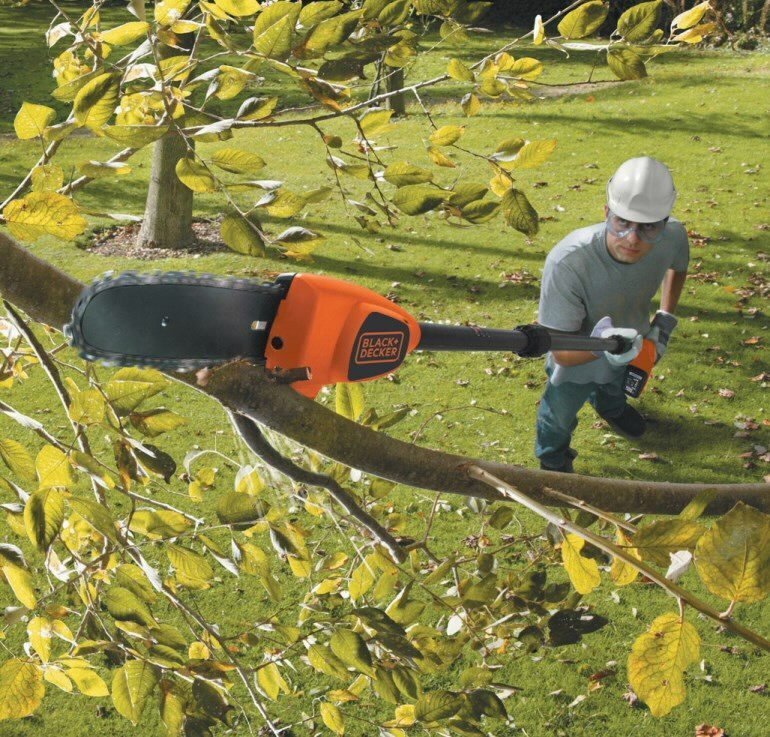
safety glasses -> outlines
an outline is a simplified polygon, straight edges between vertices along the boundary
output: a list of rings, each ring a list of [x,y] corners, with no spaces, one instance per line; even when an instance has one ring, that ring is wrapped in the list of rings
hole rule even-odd
[[[656,222],[648,223],[636,223],[621,218],[610,211],[609,210],[606,221],[608,230],[614,236],[622,239],[628,236],[632,232],[636,232],[637,237],[641,240],[651,244],[656,244],[662,239],[668,218]]]

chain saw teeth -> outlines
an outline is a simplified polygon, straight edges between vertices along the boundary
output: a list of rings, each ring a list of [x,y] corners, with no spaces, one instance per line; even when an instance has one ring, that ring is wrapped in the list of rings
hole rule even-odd
[[[170,272],[158,271],[140,273],[129,271],[117,274],[113,271],[109,271],[95,279],[80,295],[72,311],[71,321],[64,326],[63,331],[70,344],[77,349],[80,357],[88,361],[101,363],[106,366],[121,367],[146,367],[168,372],[184,373],[227,362],[236,357],[166,358],[126,354],[105,350],[89,344],[83,332],[83,318],[88,307],[97,295],[109,289],[127,286],[161,285],[165,286],[180,285],[215,287],[231,290],[244,291],[272,298],[277,302],[285,295],[286,285],[267,282],[257,282],[253,280],[187,271]]]

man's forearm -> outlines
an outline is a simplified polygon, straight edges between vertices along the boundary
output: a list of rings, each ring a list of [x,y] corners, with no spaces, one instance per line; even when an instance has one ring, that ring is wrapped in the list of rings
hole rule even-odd
[[[561,351],[552,351],[552,355],[555,362],[562,366],[569,367],[582,365],[598,359],[591,351],[573,351],[563,350]]]
[[[662,282],[661,291],[660,309],[671,314],[675,313],[687,276],[687,271],[679,272],[669,269],[666,273]]]

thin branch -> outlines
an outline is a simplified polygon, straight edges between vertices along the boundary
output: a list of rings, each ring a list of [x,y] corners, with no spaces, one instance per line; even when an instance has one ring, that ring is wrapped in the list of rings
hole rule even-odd
[[[669,580],[659,572],[636,558],[627,551],[602,537],[572,522],[561,517],[521,492],[513,486],[498,478],[476,465],[469,464],[463,470],[469,477],[482,482],[494,488],[505,497],[522,505],[564,531],[574,534],[632,567],[654,582],[668,593],[719,623],[727,629],[770,653],[770,640],[734,620],[729,616],[732,606],[725,614],[720,612],[688,591]]]
[[[351,495],[341,487],[339,483],[327,475],[308,471],[282,455],[267,441],[260,429],[254,421],[240,414],[229,411],[230,418],[235,428],[251,450],[268,464],[295,481],[323,488],[345,509],[347,513],[381,542],[388,550],[393,558],[400,564],[408,557],[397,541],[374,519],[359,506]]]

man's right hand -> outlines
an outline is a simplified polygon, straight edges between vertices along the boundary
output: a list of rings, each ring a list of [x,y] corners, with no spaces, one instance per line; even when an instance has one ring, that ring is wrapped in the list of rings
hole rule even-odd
[[[643,341],[643,337],[634,329],[613,327],[610,316],[605,316],[596,324],[591,334],[592,337],[597,337],[606,338],[618,336],[626,339],[631,343],[631,347],[626,351],[620,354],[612,353],[608,351],[603,352],[606,359],[612,366],[624,366],[631,362],[639,353],[642,347]]]

